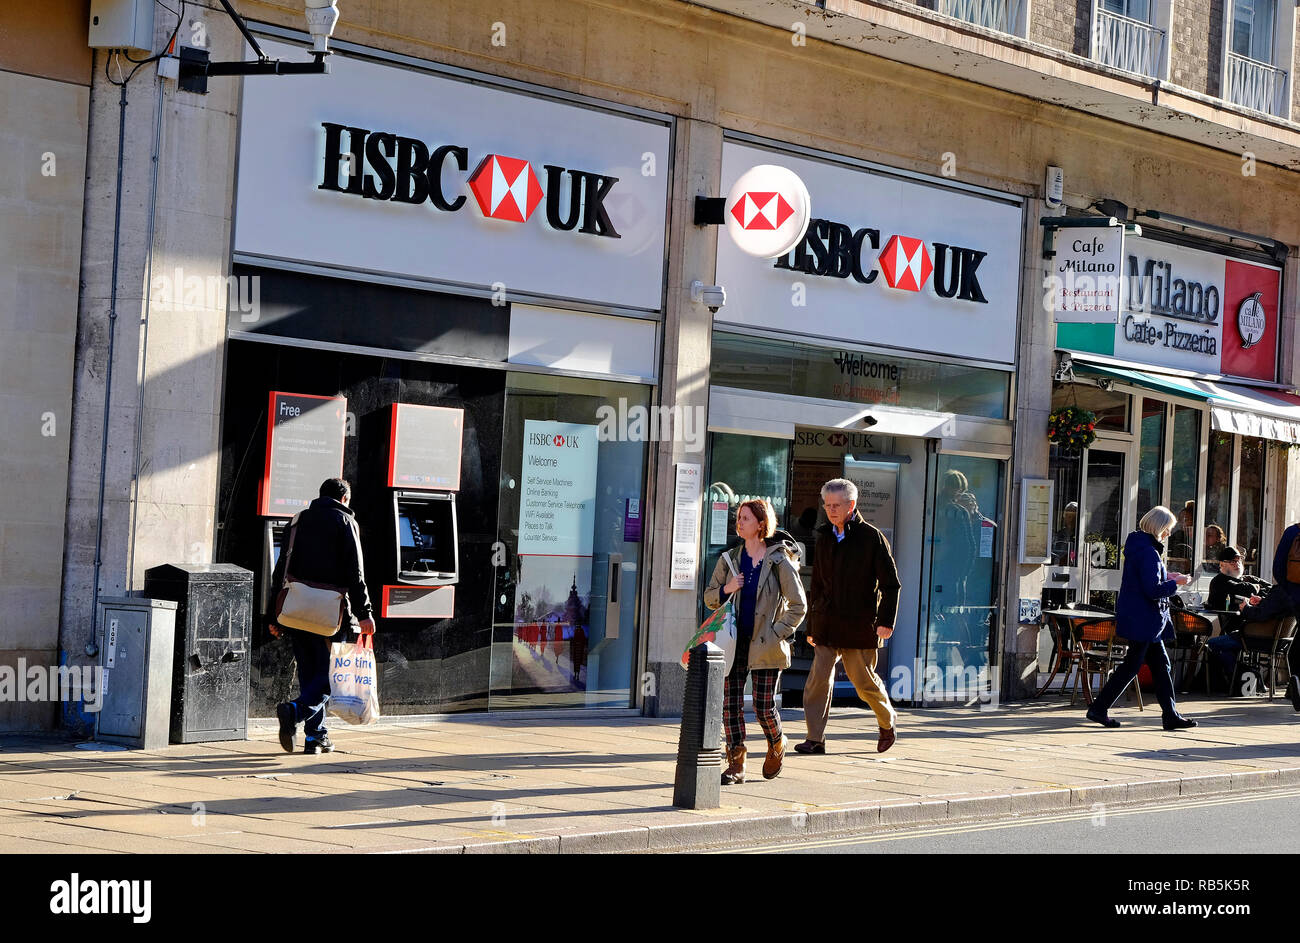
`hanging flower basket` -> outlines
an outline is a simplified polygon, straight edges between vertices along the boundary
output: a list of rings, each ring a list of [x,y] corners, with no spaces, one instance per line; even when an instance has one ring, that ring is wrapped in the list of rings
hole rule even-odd
[[[1093,412],[1082,409],[1076,405],[1068,405],[1060,408],[1049,415],[1048,432],[1049,443],[1061,445],[1067,453],[1075,453],[1090,446],[1096,439],[1095,429],[1096,417]]]

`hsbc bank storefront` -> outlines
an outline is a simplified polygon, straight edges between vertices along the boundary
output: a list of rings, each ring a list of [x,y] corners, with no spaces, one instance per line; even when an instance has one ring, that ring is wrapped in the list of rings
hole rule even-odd
[[[1008,490],[1024,209],[1015,196],[736,135],[724,142],[721,189],[726,193],[748,168],[769,163],[790,169],[801,178],[811,198],[811,218],[804,238],[785,255],[769,260],[746,255],[734,240],[719,235],[716,280],[727,292],[726,304],[715,313],[711,366],[704,573],[734,536],[734,506],[749,497],[767,497],[786,528],[811,551],[816,527],[825,522],[818,490],[830,477],[848,477],[859,486],[859,510],[891,538],[903,585],[898,618],[881,670],[895,698],[912,702],[942,700],[945,693],[913,683],[927,675],[992,676],[1001,635]],[[782,223],[783,203],[764,192],[742,197],[735,221],[761,229]],[[810,652],[801,642],[785,690],[798,689]]]
[[[268,717],[294,681],[290,646],[267,635],[269,571],[281,550],[284,522],[314,497],[321,479],[341,474],[351,481],[376,619],[381,707],[388,714],[541,707],[629,708],[640,649],[643,539],[651,526],[644,500],[649,445],[601,419],[647,408],[658,383],[665,290],[667,220],[674,126],[672,118],[339,43],[328,82],[249,82],[242,101],[222,424],[218,559],[257,573],[250,714]],[[292,59],[304,54],[268,27],[267,54]]]

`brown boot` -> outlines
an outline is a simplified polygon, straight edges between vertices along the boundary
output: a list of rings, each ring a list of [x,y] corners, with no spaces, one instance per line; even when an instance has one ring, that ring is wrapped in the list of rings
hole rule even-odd
[[[721,781],[722,785],[745,783],[745,770],[746,746],[742,744],[734,748],[728,748],[726,752],[728,760],[728,768],[722,773]]]
[[[774,778],[781,773],[787,740],[783,734],[779,742],[769,745],[767,755],[762,768],[763,777],[769,780]]]

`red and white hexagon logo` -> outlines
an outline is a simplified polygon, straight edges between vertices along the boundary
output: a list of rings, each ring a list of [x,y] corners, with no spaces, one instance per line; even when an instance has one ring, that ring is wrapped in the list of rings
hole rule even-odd
[[[891,288],[919,292],[930,277],[933,266],[928,250],[921,240],[911,237],[894,235],[889,240],[878,258],[887,283]]]
[[[734,206],[731,213],[743,230],[749,231],[762,230],[774,230],[781,226],[793,213],[793,209],[779,192],[761,192],[747,191],[739,199]]]
[[[563,447],[566,441],[564,435],[556,435],[553,439],[553,445],[558,448]]]
[[[482,160],[468,180],[468,184],[484,216],[521,223],[526,222],[543,198],[543,192],[536,174],[528,161],[494,154],[490,154]]]
[[[844,446],[848,444],[848,438],[846,434],[842,433],[833,433],[828,436],[828,443],[833,446],[840,447]]]
[[[729,235],[740,250],[756,258],[775,258],[787,253],[804,238],[810,219],[811,201],[803,181],[790,169],[774,165],[757,165],[742,174],[731,187],[725,202],[724,219]]]

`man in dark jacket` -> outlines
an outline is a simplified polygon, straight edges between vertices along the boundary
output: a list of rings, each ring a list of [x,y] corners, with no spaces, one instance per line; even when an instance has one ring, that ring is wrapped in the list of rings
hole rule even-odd
[[[895,713],[876,668],[879,640],[891,637],[901,586],[886,537],[856,512],[857,485],[846,479],[833,479],[824,485],[821,492],[829,523],[817,529],[811,586],[811,629],[807,641],[815,648],[812,668],[806,680],[803,701],[808,739],[794,748],[801,753],[825,753],[824,731],[828,720],[835,663],[842,658],[846,673],[861,699],[871,707],[879,724],[878,752],[885,752],[895,741]]]
[[[324,725],[325,709],[330,697],[329,666],[332,642],[350,630],[369,635],[375,631],[370,600],[365,583],[359,533],[353,510],[349,507],[351,488],[345,479],[328,479],[320,487],[320,496],[294,518],[285,534],[273,578],[273,599],[278,599],[285,580],[287,562],[293,579],[336,587],[345,594],[345,614],[338,632],[332,637],[271,625],[272,635],[288,631],[299,671],[300,698],[277,705],[277,716],[280,723],[280,741],[286,753],[296,751],[297,723],[303,723],[305,736],[304,752],[311,754],[332,752],[334,748]]]
[[[1255,577],[1245,575],[1239,550],[1232,546],[1224,546],[1217,553],[1218,566],[1220,571],[1211,581],[1205,606],[1210,610],[1227,611],[1238,607],[1232,605],[1232,596],[1247,598],[1253,605],[1258,605],[1262,592],[1267,591],[1269,585]]]
[[[1287,581],[1287,563],[1293,545],[1300,533],[1300,524],[1292,524],[1284,530],[1275,552],[1273,567],[1273,576],[1276,590],[1284,591],[1290,600],[1295,611],[1300,611],[1300,583]],[[1286,693],[1296,711],[1300,712],[1300,666],[1300,645],[1292,644],[1288,651],[1289,678]]]

